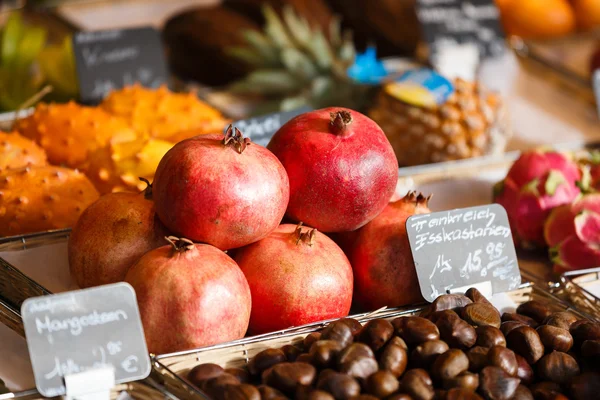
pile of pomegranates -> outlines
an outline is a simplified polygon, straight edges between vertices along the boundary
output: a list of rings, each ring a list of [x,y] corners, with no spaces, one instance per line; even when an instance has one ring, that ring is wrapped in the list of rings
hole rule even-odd
[[[397,163],[392,147],[376,123],[358,112],[342,108],[330,108],[305,113],[289,121],[276,133],[267,148],[253,143],[238,130],[230,127],[224,135],[204,135],[182,141],[165,154],[157,169],[154,182],[141,194],[119,193],[106,195],[89,207],[73,230],[69,245],[69,257],[72,274],[81,288],[126,280],[136,291],[149,351],[161,354],[194,348],[243,337],[246,333],[258,334],[318,321],[347,316],[353,303],[366,310],[387,306],[399,306],[421,300],[405,227],[406,219],[412,214],[428,212],[427,199],[413,192],[391,204],[397,181]]]

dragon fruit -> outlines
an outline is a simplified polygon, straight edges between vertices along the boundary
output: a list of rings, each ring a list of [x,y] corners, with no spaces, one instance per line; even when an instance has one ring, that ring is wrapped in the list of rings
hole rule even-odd
[[[545,247],[546,243],[544,239],[544,222],[553,209],[562,205],[571,203],[580,193],[577,183],[581,178],[581,172],[578,166],[565,155],[555,151],[533,150],[522,154],[510,169],[505,179],[497,184],[494,188],[494,201],[500,204],[506,208],[515,240],[520,246],[530,248]]]
[[[600,266],[600,193],[583,194],[571,204],[558,207],[552,211],[544,226],[544,236],[549,248],[550,256],[556,272],[563,272],[567,270],[573,270],[591,268]]]

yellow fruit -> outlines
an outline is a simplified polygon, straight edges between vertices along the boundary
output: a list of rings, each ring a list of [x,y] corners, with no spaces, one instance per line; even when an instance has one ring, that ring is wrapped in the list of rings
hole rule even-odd
[[[47,153],[49,162],[56,165],[63,165],[73,168],[79,168],[85,165],[90,153],[112,142],[131,141],[138,136],[125,120],[109,114],[105,111],[96,107],[87,107],[70,102],[65,104],[39,104],[33,114],[17,123],[17,129],[25,136],[36,141]]]
[[[589,30],[600,26],[600,0],[574,0],[573,3],[574,8],[578,26],[584,30]]]
[[[42,231],[72,227],[84,209],[99,198],[99,194],[85,175],[75,170],[52,166],[32,167],[10,170],[0,173],[0,236],[10,236]]]
[[[199,100],[193,93],[183,94],[171,92],[165,87],[154,89],[143,88],[139,85],[133,85],[109,94],[101,105],[104,110],[127,119],[136,130],[153,137],[171,141],[171,137],[178,132],[196,129],[201,130],[205,133],[211,133],[222,132],[228,121],[224,119],[220,112]]]
[[[542,39],[563,36],[573,31],[576,25],[574,12],[571,6],[567,0],[504,0],[496,2],[500,10],[503,24],[505,29],[508,34],[515,35],[530,39]]]
[[[12,169],[16,169],[28,166],[43,166],[47,164],[47,158],[44,150],[37,145],[33,141],[26,138],[15,132],[11,133],[0,132],[0,171]]]
[[[158,164],[166,152],[171,148],[174,144],[158,139],[140,139],[130,142],[114,143],[97,150],[91,155],[90,161],[84,172],[102,194],[123,191],[140,191],[147,187],[145,183],[139,179],[140,177],[152,182]]]

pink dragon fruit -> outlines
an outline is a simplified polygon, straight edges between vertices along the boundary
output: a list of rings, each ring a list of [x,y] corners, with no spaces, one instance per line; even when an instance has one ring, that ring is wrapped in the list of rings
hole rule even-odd
[[[544,232],[545,239],[550,249],[550,256],[556,272],[563,272],[567,270],[586,269],[600,266],[600,193],[583,194],[570,205],[563,205],[553,210],[545,223]]]
[[[507,212],[516,243],[523,247],[535,248],[545,246],[544,233],[544,223],[553,208],[570,203],[579,195],[580,191],[575,183],[581,179],[581,172],[577,164],[564,155],[555,151],[533,150],[522,154],[520,158],[513,164],[505,179],[497,184],[494,188],[494,201],[504,206]]]

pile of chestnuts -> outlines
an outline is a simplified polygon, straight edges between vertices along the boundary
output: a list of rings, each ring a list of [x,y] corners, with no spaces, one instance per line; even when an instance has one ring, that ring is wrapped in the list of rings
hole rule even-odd
[[[477,289],[470,289],[465,295],[451,294],[439,296],[420,316],[403,316],[393,320],[373,319],[363,326],[355,319],[345,318],[331,323],[320,332],[311,333],[299,344],[264,350],[251,359],[247,368],[223,368],[215,364],[200,364],[189,371],[187,380],[215,400],[276,400],[288,399],[311,400],[381,399],[394,400],[429,400],[482,399],[497,400],[554,399],[600,399],[600,324],[579,318],[569,311],[554,312],[543,302],[529,301],[520,305],[515,312],[501,314]]]

